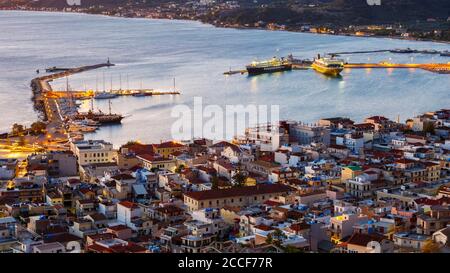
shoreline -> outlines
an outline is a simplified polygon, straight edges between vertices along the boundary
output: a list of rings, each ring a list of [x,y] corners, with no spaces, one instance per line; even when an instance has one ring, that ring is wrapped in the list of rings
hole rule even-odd
[[[93,13],[74,11],[51,10],[15,9],[0,9],[0,11],[31,12],[51,13],[72,14],[77,14],[95,16],[102,16],[112,18],[131,19],[154,20],[178,21],[193,22],[197,22],[202,24],[211,26],[217,28],[229,29],[242,30],[258,30],[265,31],[282,32],[299,33],[315,35],[320,35],[337,36],[344,37],[365,38],[388,39],[392,39],[404,41],[421,42],[429,42],[446,45],[450,45],[450,41],[427,39],[410,38],[406,38],[399,36],[392,36],[370,35],[355,35],[347,34],[339,33],[341,34],[325,33],[315,33],[311,32],[294,30],[284,29],[277,29],[273,30],[262,27],[230,26],[223,26],[199,20],[189,19],[167,18],[156,18],[133,16],[135,17],[128,17],[122,16],[110,15],[99,13]]]
[[[240,30],[240,29],[245,30],[250,30],[271,31],[263,28],[254,28],[246,27],[238,28],[224,27],[216,26],[212,24],[202,22],[198,20],[175,19],[159,18],[155,18],[133,17],[126,17],[109,15],[99,14],[86,13],[82,12],[73,12],[51,11],[45,11],[23,10],[0,10],[0,11],[10,11],[19,13],[22,12],[27,13],[31,11],[38,13],[52,13],[56,14],[60,13],[62,14],[67,13],[76,14],[82,16],[86,16],[90,15],[99,16],[110,17],[118,19],[142,19],[140,20],[148,19],[166,21],[182,21],[186,22],[191,23],[195,22],[209,27],[220,28],[228,28]],[[272,30],[275,31],[280,31],[295,32],[309,34],[321,34],[319,33],[314,33],[302,32],[286,30]],[[340,35],[326,34],[321,35],[339,36],[358,37],[362,37],[360,36]],[[376,37],[373,36],[369,37],[363,37],[366,38],[393,38],[391,37]],[[411,40],[409,41],[424,42],[429,42],[431,41]],[[35,110],[38,114],[41,112],[35,106]],[[403,39],[398,39],[407,41],[409,40]],[[39,119],[39,114],[37,118]],[[44,113],[45,115],[45,110]]]

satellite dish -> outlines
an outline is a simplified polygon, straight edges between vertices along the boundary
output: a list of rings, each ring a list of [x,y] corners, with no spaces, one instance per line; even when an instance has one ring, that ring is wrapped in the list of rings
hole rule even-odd
[[[381,244],[379,242],[375,241],[372,241],[367,244],[366,248],[368,251],[368,253],[381,253]]]
[[[67,243],[66,249],[67,249],[69,253],[81,253],[81,246],[79,242],[77,241],[71,241]]]

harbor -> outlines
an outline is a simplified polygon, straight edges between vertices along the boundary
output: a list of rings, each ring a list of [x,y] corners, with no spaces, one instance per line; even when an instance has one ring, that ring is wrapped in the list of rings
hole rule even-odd
[[[113,124],[120,124],[124,116],[120,114],[113,113],[111,107],[112,104],[111,99],[121,96],[132,96],[136,97],[168,95],[178,95],[181,93],[175,89],[175,78],[174,81],[174,86],[172,91],[164,91],[152,89],[121,89],[116,90],[112,89],[108,91],[88,90],[71,90],[69,83],[69,76],[80,73],[102,68],[116,66],[108,60],[106,63],[102,63],[93,65],[74,68],[60,68],[54,67],[46,69],[47,72],[54,71],[55,73],[35,78],[31,82],[31,86],[33,93],[33,100],[35,109],[40,113],[42,119],[46,124],[47,138],[54,140],[55,143],[64,143],[71,139],[76,140],[80,140],[84,139],[84,134],[94,132],[101,126],[105,126]],[[105,113],[100,110],[95,111],[93,105],[93,100],[104,99],[109,100],[109,112]],[[50,84],[53,80],[66,78],[66,90],[54,90]],[[91,100],[91,107],[88,112],[79,112],[77,100]]]
[[[382,50],[358,51],[349,51],[330,53],[325,54],[325,58],[321,58],[320,55],[312,60],[294,57],[292,54],[285,57],[278,58],[274,57],[272,59],[265,61],[254,61],[245,67],[247,69],[233,70],[231,69],[223,73],[223,74],[228,76],[238,74],[258,75],[264,73],[280,72],[288,70],[304,70],[313,69],[324,74],[327,74],[331,76],[336,76],[344,69],[366,69],[370,68],[401,69],[421,69],[435,73],[442,74],[450,74],[450,62],[446,63],[394,63],[390,61],[381,61],[377,63],[351,63],[347,62],[342,59],[336,59],[341,55],[363,54],[372,53],[380,53],[387,52],[399,54],[438,54],[441,56],[449,56],[449,51],[425,50],[415,50],[408,48],[406,49]],[[318,69],[317,63],[323,60],[326,60],[326,64],[322,64],[321,66],[327,65],[336,66],[340,66],[339,71],[335,71],[329,74],[330,69]]]

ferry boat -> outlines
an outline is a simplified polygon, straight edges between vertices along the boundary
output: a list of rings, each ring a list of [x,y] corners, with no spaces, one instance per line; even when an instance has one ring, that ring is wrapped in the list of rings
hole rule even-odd
[[[312,64],[312,68],[318,72],[327,75],[334,76],[338,76],[343,69],[344,67],[344,62],[342,59],[328,58],[322,58],[319,54],[318,57]]]
[[[254,75],[266,73],[271,73],[275,72],[292,70],[292,63],[286,59],[282,58],[273,57],[272,59],[264,61],[259,62],[255,61],[250,64],[246,66],[247,71],[249,75]]]

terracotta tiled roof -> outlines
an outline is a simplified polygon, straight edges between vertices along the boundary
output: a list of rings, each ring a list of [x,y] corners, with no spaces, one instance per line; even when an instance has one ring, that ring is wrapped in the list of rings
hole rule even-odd
[[[132,202],[128,201],[123,201],[119,203],[120,205],[130,209],[138,208],[138,205]]]
[[[373,241],[381,242],[385,237],[380,235],[374,234],[364,234],[354,233],[349,239],[346,243],[349,245],[352,244],[352,245],[365,246],[370,242]]]
[[[182,144],[174,141],[166,141],[168,142],[163,142],[159,144],[153,144],[154,147],[159,148],[181,148],[186,146]]]

